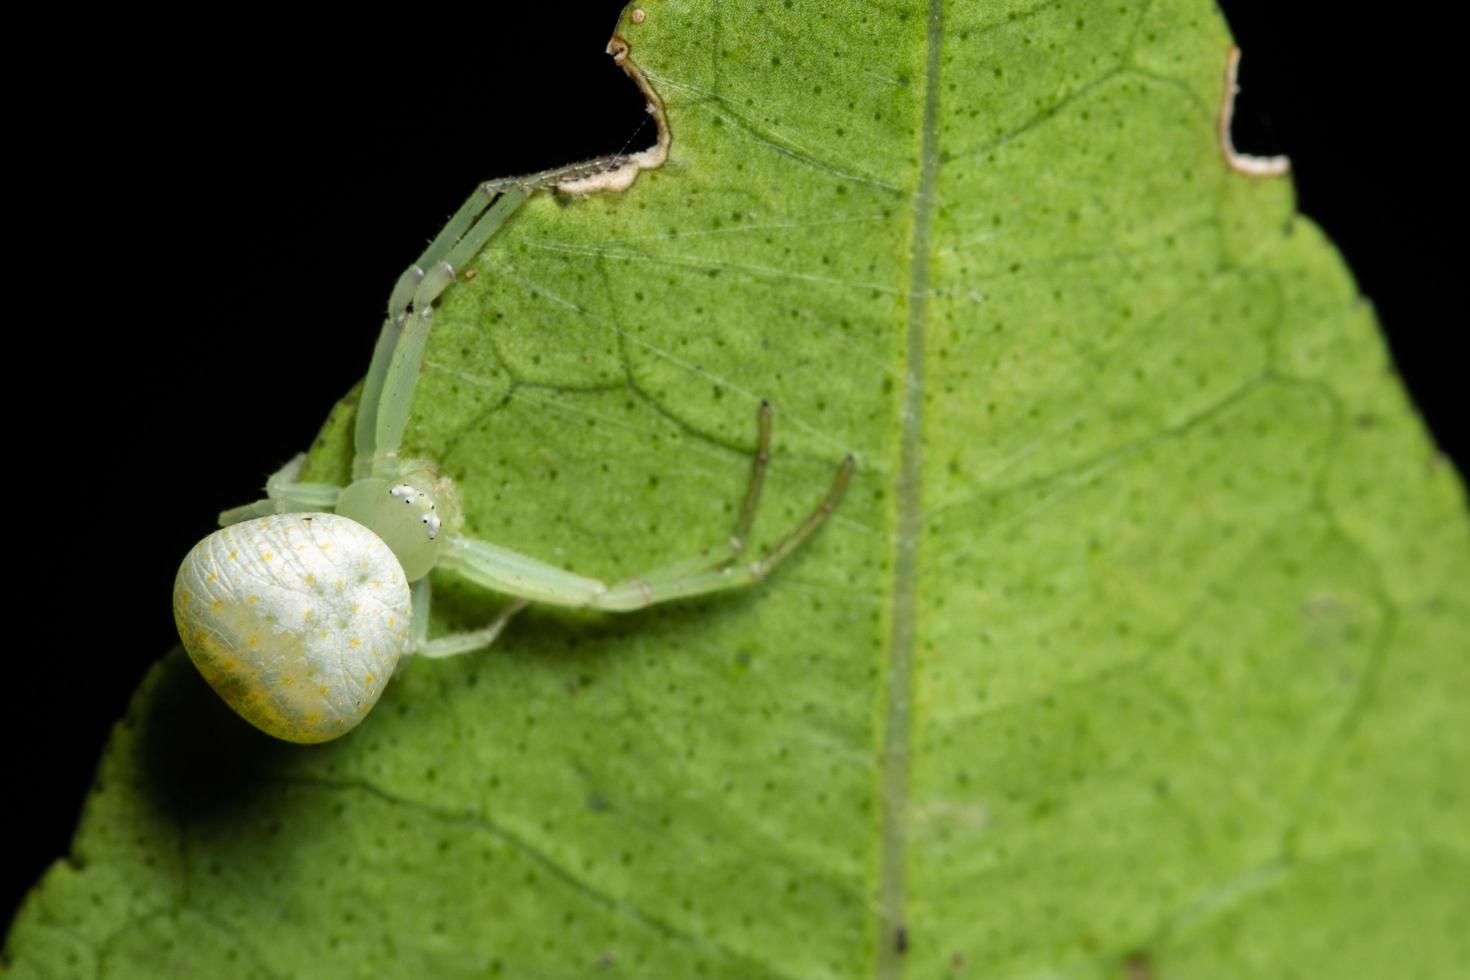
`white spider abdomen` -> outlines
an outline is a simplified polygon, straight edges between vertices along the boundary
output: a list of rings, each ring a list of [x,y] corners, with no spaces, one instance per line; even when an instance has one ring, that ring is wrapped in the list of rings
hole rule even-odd
[[[240,715],[267,733],[292,742],[315,743],[338,737],[358,724],[377,701],[409,643],[410,591],[402,568],[390,547],[368,528],[348,518],[328,513],[271,515],[226,527],[210,535],[192,549],[180,567],[174,590],[174,614],[184,646],[202,675]]]

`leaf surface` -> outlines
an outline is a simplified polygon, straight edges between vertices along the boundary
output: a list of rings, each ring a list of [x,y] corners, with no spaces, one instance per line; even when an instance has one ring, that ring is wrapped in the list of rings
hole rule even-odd
[[[439,462],[461,487],[470,532],[592,575],[620,578],[721,541],[739,508],[760,397],[776,405],[776,447],[757,540],[769,545],[816,503],[846,451],[860,458],[854,487],[827,527],[769,580],[751,588],[620,617],[531,610],[490,653],[407,666],[365,724],[341,741],[309,749],[270,742],[230,715],[177,652],[155,669],[111,742],[71,860],[54,867],[24,906],[6,947],[14,977],[564,977],[900,977],[1449,976],[1469,958],[1470,536],[1462,487],[1434,452],[1393,376],[1369,309],[1320,231],[1296,214],[1288,180],[1250,178],[1226,167],[1216,133],[1229,37],[1209,3],[832,3],[652,3],[621,31],[668,109],[672,156],[625,193],[527,204],[444,298],[417,395],[409,449]],[[441,576],[435,628],[480,625],[497,602]],[[328,423],[308,477],[343,479],[351,401]]]

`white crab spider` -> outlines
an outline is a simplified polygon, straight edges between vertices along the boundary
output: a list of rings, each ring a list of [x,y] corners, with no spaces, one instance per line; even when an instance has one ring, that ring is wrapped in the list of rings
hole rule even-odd
[[[222,513],[222,528],[203,540],[185,557],[175,582],[174,613],[183,644],[203,676],[240,715],[272,736],[299,743],[325,742],[352,729],[371,710],[404,654],[441,658],[489,646],[516,612],[532,601],[612,611],[625,611],[756,582],[811,535],[839,502],[855,465],[849,455],[819,507],[756,561],[740,562],[760,496],[769,457],[772,409],[762,402],[758,418],[758,446],[737,524],[726,542],[691,558],[610,585],[453,531],[456,506],[453,484],[426,461],[401,460],[398,456],[436,300],[515,209],[535,190],[587,176],[587,166],[481,185],[395,286],[357,408],[353,482],[346,487],[296,482],[305,458],[300,455],[267,482],[267,499]],[[494,622],[478,630],[428,638],[429,571],[444,568],[514,600]]]

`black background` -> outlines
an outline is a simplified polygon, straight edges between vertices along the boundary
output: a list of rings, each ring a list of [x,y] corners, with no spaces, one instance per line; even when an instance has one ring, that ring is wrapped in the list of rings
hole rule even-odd
[[[477,181],[650,143],[640,98],[602,51],[621,4],[615,0],[574,9],[449,11],[439,23],[254,22],[188,26],[188,44],[164,39],[181,24],[116,23],[116,36],[68,42],[27,112],[56,133],[42,156],[56,165],[36,178],[35,200],[12,202],[44,212],[46,230],[12,273],[11,385],[60,385],[60,410],[41,393],[23,397],[15,418],[58,416],[45,426],[21,425],[10,520],[35,537],[11,594],[23,597],[8,656],[10,710],[0,713],[6,748],[7,835],[0,914],[7,917],[48,863],[65,852],[105,736],[148,666],[176,642],[168,598],[177,561],[224,508],[252,498],[264,475],[310,441],[329,408],[364,372],[390,284]],[[1426,26],[1390,17],[1324,19],[1298,5],[1232,2],[1223,5],[1244,53],[1235,142],[1243,152],[1290,155],[1301,208],[1334,238],[1378,310],[1402,375],[1442,448],[1465,470],[1469,455],[1462,394],[1464,315],[1450,300],[1458,285],[1441,229],[1459,224],[1461,195],[1450,149],[1461,115],[1447,100],[1455,53]]]

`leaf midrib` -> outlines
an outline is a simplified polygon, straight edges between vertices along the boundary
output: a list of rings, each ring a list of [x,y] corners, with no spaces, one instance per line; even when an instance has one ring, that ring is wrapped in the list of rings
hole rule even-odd
[[[887,701],[885,714],[881,785],[881,852],[874,976],[882,980],[900,977],[907,942],[904,918],[913,649],[917,623],[919,542],[922,528],[922,425],[925,341],[929,287],[929,250],[939,164],[938,137],[938,85],[943,24],[943,0],[929,0],[926,16],[926,59],[919,178],[914,197],[905,351],[906,365],[895,489],[896,510]]]

